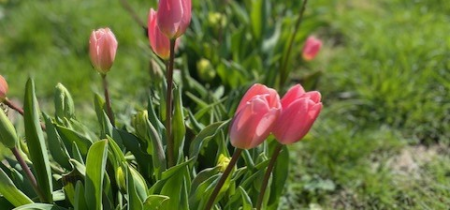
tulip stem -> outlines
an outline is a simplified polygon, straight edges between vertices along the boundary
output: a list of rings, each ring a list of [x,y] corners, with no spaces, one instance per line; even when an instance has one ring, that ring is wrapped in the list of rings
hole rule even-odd
[[[223,173],[220,179],[211,195],[205,208],[205,210],[209,210],[213,207],[214,203],[215,200],[219,193],[221,189],[228,177],[230,173],[236,164],[243,150],[238,148],[237,147],[227,167]]]
[[[303,19],[303,15],[306,8],[306,3],[307,5],[308,0],[303,0],[303,3],[297,20],[295,26],[294,31],[291,36],[289,41],[288,48],[286,55],[282,61],[281,67],[279,72],[280,72],[279,90],[280,89],[284,87],[286,80],[288,76],[287,68],[287,64],[290,58],[290,56],[292,49],[293,43],[298,32]]]
[[[106,77],[106,74],[101,74],[105,98],[106,108],[107,109],[106,111],[111,124],[115,127],[115,123],[114,116],[112,111],[110,98],[108,89],[108,85]]]
[[[172,100],[173,78],[174,59],[175,49],[175,43],[176,39],[171,39],[170,42],[170,57],[168,63],[168,65],[166,71],[167,88],[166,103],[167,104],[166,111],[166,131],[168,159],[168,166],[171,167],[174,165],[174,144],[172,136],[172,111],[173,107]]]
[[[17,112],[21,115],[24,116],[24,110],[16,104],[12,102],[12,101],[7,98],[2,102],[6,105]],[[46,126],[42,123],[40,124],[43,131],[47,130],[46,129]]]
[[[38,185],[36,179],[28,166],[20,154],[18,149],[16,148],[18,147],[13,147],[15,148],[11,148],[11,150],[22,169],[29,180],[32,186],[32,187],[42,201],[46,200],[44,195]]]
[[[22,115],[23,117],[24,113],[24,112],[22,108],[18,106],[7,98],[6,98],[3,103],[12,109],[16,111]]]
[[[259,210],[263,207],[262,206],[264,198],[265,191],[266,191],[269,179],[274,167],[279,154],[281,153],[283,146],[283,145],[278,143],[275,149],[274,150],[270,161],[265,174],[263,180],[259,196],[258,197],[257,205],[256,209]]]

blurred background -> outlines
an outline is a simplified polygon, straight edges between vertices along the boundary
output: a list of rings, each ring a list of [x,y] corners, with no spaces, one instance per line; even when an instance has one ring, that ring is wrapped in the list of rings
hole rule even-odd
[[[450,159],[449,136],[450,105],[448,94],[450,87],[450,4],[443,0],[311,0],[307,5],[304,20],[293,42],[291,57],[286,67],[288,73],[285,87],[300,82],[309,90],[319,90],[323,95],[324,109],[309,135],[301,142],[290,147],[291,173],[280,209],[447,209],[450,204]],[[102,27],[110,27],[117,37],[119,45],[114,66],[108,75],[114,111],[125,122],[131,109],[146,107],[145,93],[159,78],[149,66],[149,59],[158,60],[151,51],[142,25],[136,18],[146,24],[149,7],[156,8],[156,0],[63,0],[38,0],[32,1],[0,0],[0,74],[6,78],[10,87],[8,97],[18,102],[23,100],[25,82],[30,75],[35,78],[38,96],[44,112],[53,112],[53,90],[57,83],[63,83],[73,95],[81,122],[88,122],[95,118],[92,102],[95,92],[101,92],[101,78],[91,66],[88,54],[88,40],[92,30]],[[251,83],[260,82],[276,88],[280,82],[275,76],[282,70],[282,59],[287,50],[301,6],[302,1],[250,0],[193,0],[193,17],[190,28],[182,38],[177,57],[178,66],[182,75],[187,73],[199,83],[188,85],[187,92],[191,94],[185,106],[202,97],[202,90],[225,96],[233,96],[235,90],[245,90]],[[316,59],[307,62],[300,58],[305,38],[312,34],[322,40],[324,44]],[[135,19],[126,8],[132,8]]]

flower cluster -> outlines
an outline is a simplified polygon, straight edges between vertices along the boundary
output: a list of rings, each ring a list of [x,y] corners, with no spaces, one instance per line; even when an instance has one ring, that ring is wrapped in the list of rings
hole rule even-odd
[[[276,90],[267,87],[261,84],[254,84],[247,92],[242,99],[238,107],[230,129],[230,134],[231,144],[237,148],[246,149],[253,148],[261,144],[267,137],[272,132],[280,144],[291,144],[300,140],[305,136],[320,113],[322,106],[320,93],[316,91],[306,92],[301,85],[295,85],[285,94],[281,101]]]

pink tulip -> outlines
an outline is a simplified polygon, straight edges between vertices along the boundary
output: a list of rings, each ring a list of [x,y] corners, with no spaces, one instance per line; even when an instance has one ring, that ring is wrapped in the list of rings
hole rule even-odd
[[[163,34],[164,34],[170,39],[178,38],[185,32],[190,23],[191,17],[191,0],[160,0],[158,6],[157,20],[157,24]]]
[[[148,36],[151,48],[158,56],[165,60],[169,58],[170,54],[170,41],[160,30],[157,25],[157,12],[155,11],[151,8],[149,13],[148,20]]]
[[[102,28],[92,32],[90,38],[90,55],[91,61],[95,69],[101,73],[106,74],[110,69],[114,61],[117,49],[118,43],[112,31],[108,28]]]
[[[0,75],[0,102],[3,102],[5,100],[7,92],[8,92],[8,85],[4,77]]]
[[[273,128],[273,133],[278,141],[282,144],[292,144],[302,139],[308,132],[322,109],[321,96],[318,91],[305,92],[301,85],[296,85],[290,89],[281,100],[282,107],[282,111]]]
[[[322,45],[322,41],[313,36],[309,36],[306,41],[305,45],[303,49],[302,55],[304,60],[309,61],[315,58],[319,51]]]
[[[277,118],[280,112],[281,108],[280,100],[278,94],[275,90],[260,84],[254,84],[247,92],[242,99],[238,107],[230,129],[230,136],[231,144],[235,147],[243,149],[248,149],[256,147],[264,141],[268,137]]]

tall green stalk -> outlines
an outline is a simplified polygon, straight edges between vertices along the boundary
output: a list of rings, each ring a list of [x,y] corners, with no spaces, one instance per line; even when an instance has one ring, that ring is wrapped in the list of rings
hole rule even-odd
[[[262,206],[266,189],[267,189],[268,182],[274,167],[277,159],[282,149],[283,145],[278,143],[277,146],[273,152],[272,156],[266,171],[264,176],[260,192],[257,203],[256,209],[259,210],[263,207]]]
[[[166,97],[166,105],[167,103],[166,112],[166,122],[165,120],[166,128],[167,147],[168,159],[168,167],[172,167],[175,163],[174,158],[174,145],[172,133],[172,121],[173,105],[172,101],[173,95],[172,96],[173,82],[173,77],[174,61],[175,47],[175,43],[176,39],[171,39],[170,42],[170,57],[168,63],[168,65],[166,71],[167,90]]]
[[[281,90],[284,86],[288,77],[289,72],[287,69],[287,64],[289,63],[291,51],[292,51],[292,47],[294,43],[295,38],[298,32],[303,19],[303,15],[306,8],[306,3],[307,5],[308,0],[304,0],[301,9],[297,20],[295,25],[294,32],[293,32],[288,45],[288,49],[286,55],[282,61],[282,63],[280,66],[279,88],[277,89]]]
[[[108,85],[106,77],[106,74],[101,74],[102,78],[103,88],[104,89],[105,101],[107,110],[107,114],[110,121],[113,126],[115,126],[115,121],[111,106],[111,103],[108,89]]]

